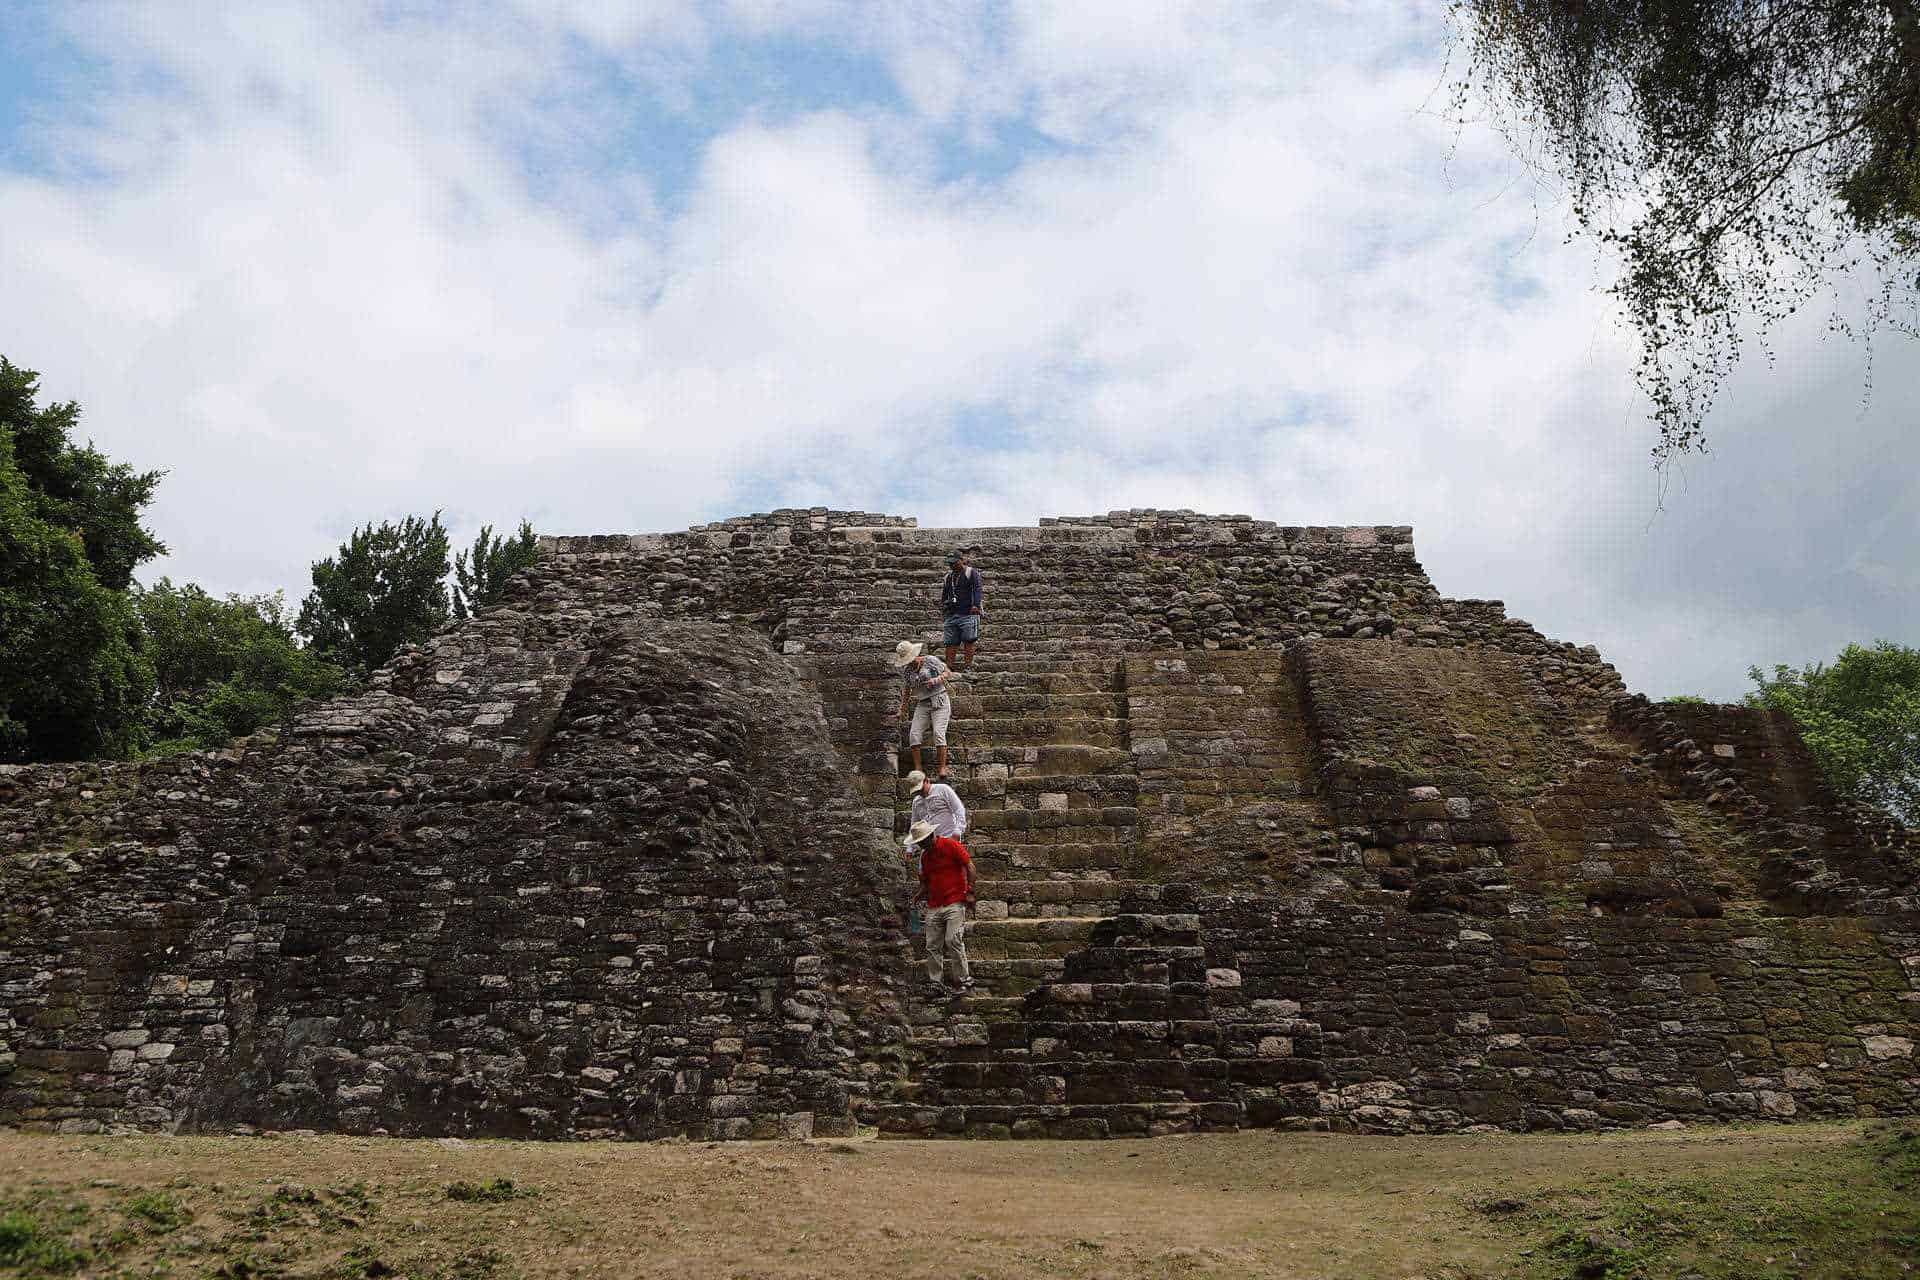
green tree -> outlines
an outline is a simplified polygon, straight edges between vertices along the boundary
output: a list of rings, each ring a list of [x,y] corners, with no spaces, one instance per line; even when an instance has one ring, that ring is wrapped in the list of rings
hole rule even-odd
[[[74,401],[37,407],[38,375],[0,357],[0,424],[12,434],[15,462],[29,489],[36,514],[51,525],[78,533],[99,584],[114,592],[129,588],[135,566],[166,551],[141,523],[141,514],[164,472],[136,472],[130,465],[112,463],[91,445],[77,447],[71,438],[81,410]]]
[[[1881,640],[1870,647],[1849,645],[1830,666],[1815,662],[1799,670],[1779,664],[1770,678],[1757,666],[1748,671],[1757,689],[1745,699],[1748,705],[1779,709],[1791,715],[1836,791],[1885,810],[1908,823],[1920,822],[1920,650]]]
[[[334,555],[311,565],[312,588],[302,604],[295,626],[321,655],[364,674],[382,665],[404,645],[422,642],[448,620],[448,537],[437,511],[429,520],[410,515],[397,525],[387,521],[356,530]]]
[[[134,596],[155,678],[155,694],[144,715],[142,751],[149,756],[216,747],[286,716],[300,699],[332,697],[347,685],[347,673],[315,652],[297,645],[281,594],[218,599],[192,583],[177,587],[166,577]]]
[[[1877,274],[1862,328],[1920,334],[1920,0],[1580,0],[1454,0],[1453,22],[1468,52],[1455,106],[1465,114],[1468,96],[1483,95],[1512,143],[1569,195],[1577,229],[1620,256],[1623,270],[1612,288],[1641,342],[1638,378],[1650,398],[1659,434],[1656,459],[1704,445],[1703,420],[1748,337],[1767,329],[1843,278]],[[1837,287],[1834,327],[1851,333],[1857,325],[1839,316]]]
[[[140,650],[137,621],[123,589],[132,566],[161,549],[138,521],[158,474],[136,475],[90,448],[75,448],[67,436],[78,414],[75,405],[36,407],[37,375],[0,358],[0,759],[12,761],[63,760],[125,755],[133,745],[138,718],[151,686],[151,670]]]
[[[537,558],[537,539],[529,522],[523,519],[513,538],[496,538],[491,525],[483,526],[470,549],[456,553],[454,563],[453,614],[456,619],[464,620],[480,609],[497,602],[503,594],[508,580],[517,572],[534,564]]]

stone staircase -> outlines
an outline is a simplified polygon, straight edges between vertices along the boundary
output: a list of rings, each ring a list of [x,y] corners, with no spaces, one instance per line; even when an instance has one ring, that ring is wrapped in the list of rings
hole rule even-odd
[[[1124,585],[1110,580],[1077,592],[1049,572],[1022,572],[1017,562],[989,567],[983,639],[976,661],[957,681],[948,735],[950,780],[968,807],[972,826],[966,838],[979,872],[979,908],[966,940],[977,989],[966,997],[932,1003],[918,996],[909,1010],[919,1044],[928,1051],[985,1045],[989,1026],[1019,1016],[1025,993],[1063,979],[1067,957],[1090,944],[1097,920],[1157,898],[1160,886],[1131,876],[1139,857],[1139,778],[1129,749],[1124,656],[1143,645],[1145,628],[1121,614],[1111,593]],[[910,637],[941,653],[934,589],[945,566],[938,551],[881,549],[846,581],[821,592],[818,604],[789,609],[788,646],[808,655],[829,705],[846,711],[831,722],[897,843],[909,826],[910,798],[901,779],[910,767],[903,725],[886,719],[898,700],[898,683],[885,664],[896,641]],[[935,759],[928,749],[922,764],[932,774]]]
[[[1207,967],[1197,915],[1128,913],[1090,922],[1085,944],[1063,957],[1059,979],[1029,989],[1009,1017],[955,1023],[954,1033],[930,1046],[920,1077],[900,1090],[901,1100],[877,1110],[882,1133],[911,1136],[1099,1138],[1235,1129],[1247,1120],[1243,1096],[1254,1090],[1279,1100],[1290,1086],[1314,1093],[1321,1076],[1318,1051],[1302,1042],[1319,1036],[1319,1026],[1299,1020],[1297,1004],[1266,1000],[1247,1007],[1234,999],[1239,974]]]
[[[1244,1000],[1231,958],[1209,968],[1198,916],[1176,908],[1192,891],[1148,876],[1149,849],[1213,841],[1227,822],[1233,846],[1281,857],[1332,857],[1308,831],[1322,827],[1295,689],[1271,658],[1252,655],[1172,655],[1127,605],[1143,586],[1112,566],[1098,578],[1062,579],[1057,565],[996,556],[987,571],[986,617],[976,663],[959,677],[948,735],[950,779],[970,809],[968,844],[980,872],[979,909],[966,938],[976,989],[964,997],[931,998],[917,970],[902,973],[910,1033],[905,1076],[865,1115],[890,1136],[1077,1137],[1136,1136],[1294,1122],[1311,1114],[1326,1073],[1318,1024],[1303,1020],[1293,1000]],[[905,726],[892,718],[900,686],[886,659],[902,637],[942,652],[934,594],[944,563],[939,549],[877,544],[847,555],[808,598],[789,604],[783,635],[789,657],[819,688],[832,735],[869,807],[870,821],[898,844],[910,824]]]
[[[1208,973],[1196,916],[1158,911],[1163,885],[1143,877],[1141,772],[1131,739],[1126,660],[1152,642],[1146,626],[1126,616],[1124,578],[1064,587],[1054,571],[1023,573],[1017,563],[990,566],[983,637],[976,662],[959,677],[949,731],[951,780],[970,810],[969,846],[980,873],[979,908],[966,942],[977,988],[964,997],[930,1000],[914,974],[908,1014],[919,1064],[873,1116],[885,1134],[1094,1137],[1234,1128],[1244,1119],[1235,1092],[1250,1068],[1293,1081],[1317,1078],[1316,1063],[1260,1059],[1258,1045],[1292,1044],[1300,1029],[1287,1020],[1241,1026],[1243,1063],[1222,1057],[1225,1032],[1211,1011],[1232,971]],[[817,673],[835,732],[896,842],[909,826],[904,727],[887,719],[899,695],[885,658],[901,637],[941,650],[932,590],[943,568],[938,554],[882,551],[857,577],[821,593],[818,606],[789,609],[786,637]]]

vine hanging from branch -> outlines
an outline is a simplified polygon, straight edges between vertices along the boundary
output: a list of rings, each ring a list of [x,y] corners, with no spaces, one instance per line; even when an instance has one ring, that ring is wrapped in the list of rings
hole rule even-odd
[[[1622,270],[1611,288],[1641,344],[1637,374],[1658,427],[1655,461],[1705,447],[1704,420],[1744,345],[1842,281],[1869,281],[1864,315],[1857,323],[1836,300],[1832,327],[1855,337],[1883,329],[1920,336],[1920,0],[1454,0],[1451,20],[1464,71],[1453,83],[1455,111],[1464,119],[1475,101],[1488,104],[1501,131],[1532,165],[1566,192],[1578,232],[1618,254]]]

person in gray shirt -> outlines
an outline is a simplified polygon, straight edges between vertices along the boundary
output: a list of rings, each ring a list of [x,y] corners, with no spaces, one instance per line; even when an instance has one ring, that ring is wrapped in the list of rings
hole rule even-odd
[[[900,704],[894,718],[906,716],[910,704],[914,709],[908,738],[913,768],[921,768],[921,745],[928,736],[932,737],[936,749],[937,775],[943,779],[948,775],[946,730],[951,716],[951,700],[948,689],[950,671],[940,659],[922,653],[923,645],[903,639],[896,647],[892,665],[902,673],[903,683]]]

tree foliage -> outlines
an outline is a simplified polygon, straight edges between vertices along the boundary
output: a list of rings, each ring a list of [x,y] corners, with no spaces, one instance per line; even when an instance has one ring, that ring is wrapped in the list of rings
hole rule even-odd
[[[165,577],[134,596],[155,680],[155,693],[145,712],[141,748],[146,756],[215,748],[285,717],[302,699],[331,697],[347,686],[348,674],[313,650],[297,645],[282,595],[214,597],[195,584],[178,586]]]
[[[462,617],[499,599],[509,578],[536,559],[535,533],[524,519],[513,537],[499,537],[486,525],[470,548],[448,563],[449,540],[438,513],[358,528],[333,556],[312,564],[312,589],[291,621],[281,595],[217,598],[195,584],[176,585],[166,577],[144,590],[132,581],[136,566],[166,551],[140,519],[163,472],[140,472],[72,439],[81,410],[73,401],[40,406],[38,376],[0,356],[0,762],[111,758],[215,747],[286,716],[302,699],[329,697],[441,626],[453,611]]]
[[[1813,662],[1802,670],[1779,664],[1770,678],[1757,666],[1748,671],[1757,689],[1745,699],[1749,705],[1779,709],[1791,715],[1833,786],[1844,795],[1878,807],[1911,824],[1920,823],[1920,650],[1883,641],[1868,647],[1849,645],[1831,666]]]
[[[98,583],[110,591],[126,590],[136,566],[166,551],[140,521],[163,471],[136,472],[130,465],[112,463],[91,445],[77,446],[71,437],[81,411],[74,401],[37,407],[38,376],[0,356],[0,421],[12,436],[15,462],[31,494],[38,518],[79,535]]]
[[[1920,292],[1920,0],[1455,0],[1452,15],[1469,54],[1456,107],[1477,93],[1491,102],[1509,138],[1566,188],[1578,229],[1618,253],[1623,269],[1612,290],[1641,341],[1639,381],[1650,398],[1659,432],[1656,459],[1704,446],[1703,420],[1750,332],[1760,334],[1844,277],[1874,276],[1864,330],[1885,326],[1914,337]],[[1835,328],[1856,329],[1836,312]]]
[[[447,586],[449,538],[437,512],[429,519],[409,515],[397,525],[389,521],[356,530],[334,555],[311,565],[312,589],[303,601],[296,627],[323,656],[364,674],[382,665],[404,645],[422,642],[450,617]]]
[[[517,572],[532,565],[537,558],[537,539],[529,522],[523,519],[516,534],[510,538],[495,537],[492,525],[483,526],[470,549],[456,553],[454,564],[453,614],[456,619],[464,620],[480,609],[497,602],[502,597],[508,580]]]
[[[73,404],[37,408],[38,376],[0,357],[0,760],[57,760],[123,755],[130,749],[153,677],[138,643],[138,624],[123,589],[134,565],[162,549],[138,521],[158,476],[109,463],[96,450],[73,446],[69,434],[78,413]]]

